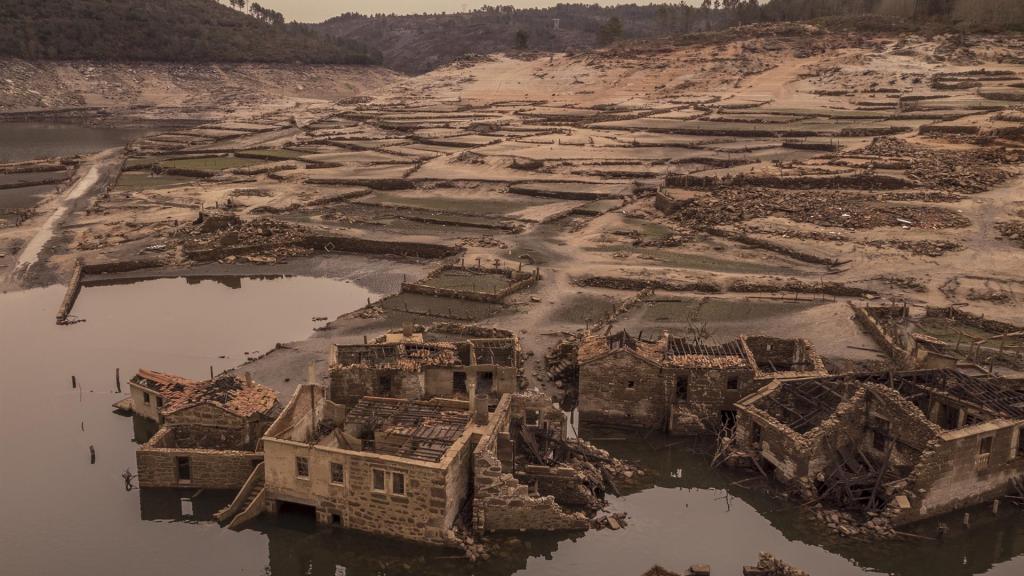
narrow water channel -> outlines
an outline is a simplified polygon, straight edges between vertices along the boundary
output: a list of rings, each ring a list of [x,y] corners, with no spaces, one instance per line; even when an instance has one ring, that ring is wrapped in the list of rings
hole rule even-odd
[[[708,468],[707,459],[692,442],[654,437],[642,438],[616,431],[583,431],[616,455],[641,462],[653,471],[651,484],[611,501],[612,508],[630,514],[628,528],[558,536],[514,535],[496,558],[473,566],[447,552],[314,525],[311,518],[295,514],[260,519],[238,533],[221,528],[209,518],[233,496],[225,493],[166,490],[126,491],[120,474],[135,467],[133,438],[144,433],[132,419],[113,414],[115,368],[120,367],[123,381],[139,366],[199,377],[242,363],[246,352],[269,350],[276,344],[310,336],[316,316],[332,317],[357,308],[373,293],[362,284],[328,279],[286,278],[202,280],[166,279],[85,288],[74,313],[88,321],[70,326],[55,326],[54,314],[64,292],[58,287],[0,294],[0,573],[11,576],[140,574],[178,576],[190,574],[348,575],[611,576],[638,576],[655,563],[680,572],[693,563],[711,563],[715,574],[738,575],[742,565],[755,563],[758,551],[769,551],[817,576],[879,574],[914,576],[986,574],[1004,576],[1024,574],[1024,516],[1007,504],[997,517],[979,509],[970,533],[956,528],[958,518],[947,519],[955,533],[944,542],[921,540],[894,543],[842,542],[823,534],[816,525],[799,521],[801,510],[792,503],[771,498],[744,475]],[[96,462],[90,463],[89,446],[95,446]]]

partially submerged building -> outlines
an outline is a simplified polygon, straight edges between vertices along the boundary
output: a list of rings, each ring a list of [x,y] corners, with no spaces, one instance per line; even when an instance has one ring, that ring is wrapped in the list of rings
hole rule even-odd
[[[333,402],[351,405],[364,396],[373,396],[412,399],[452,398],[474,402],[485,398],[492,407],[503,394],[516,392],[519,388],[521,353],[519,341],[515,336],[496,338],[467,338],[454,341],[426,341],[423,333],[407,329],[400,333],[387,334],[370,343],[333,346],[330,362],[330,398]]]
[[[665,331],[657,340],[649,341],[623,332],[607,335],[591,335],[584,338],[577,352],[580,418],[586,422],[658,429],[677,434],[696,434],[726,426],[730,428],[735,418],[735,403],[773,380],[825,375],[827,373],[821,360],[809,343],[800,339],[784,339],[765,337],[744,337],[722,344],[674,336]]]
[[[247,376],[223,375],[213,380],[190,383],[174,394],[168,394],[168,385],[154,386],[149,389],[162,391],[159,418],[163,425],[136,453],[140,487],[191,487],[217,489],[237,489],[246,481],[255,465],[263,460],[258,448],[260,439],[278,413],[277,396],[273,390],[255,383]],[[183,381],[172,376],[166,382]]]
[[[130,404],[130,411],[139,416],[158,423],[162,423],[162,414],[165,404],[189,393],[196,385],[197,381],[170,374],[145,369],[141,369],[129,380]]]
[[[263,511],[275,512],[287,505],[313,509],[318,522],[427,544],[459,546],[466,534],[511,530],[582,530],[590,526],[586,514],[562,506],[559,501],[580,502],[582,493],[594,494],[584,478],[559,462],[554,452],[555,438],[564,442],[564,415],[543,395],[502,394],[496,406],[451,399],[414,400],[399,398],[363,397],[351,407],[331,400],[328,388],[314,384],[302,385],[263,438],[265,461],[253,474],[222,518],[237,514],[232,526]],[[542,495],[542,486],[521,483],[515,473],[517,449],[531,451],[550,465],[530,471],[533,475],[561,476],[557,495]],[[572,451],[587,453],[583,443]]]
[[[739,448],[756,459],[779,480],[801,488],[807,497],[855,512],[881,512],[894,525],[905,524],[989,500],[1005,493],[1015,480],[1024,479],[1024,447],[1020,441],[1024,423],[1024,384],[995,378],[973,378],[951,370],[928,370],[903,372],[860,374],[774,382],[737,404],[737,425],[734,440]]]

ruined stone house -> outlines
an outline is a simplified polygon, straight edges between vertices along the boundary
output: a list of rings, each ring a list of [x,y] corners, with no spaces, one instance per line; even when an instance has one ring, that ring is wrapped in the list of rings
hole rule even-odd
[[[827,373],[821,360],[809,343],[800,339],[784,339],[765,337],[744,337],[722,344],[673,336],[665,331],[657,340],[647,341],[623,331],[612,335],[590,335],[580,344],[577,355],[579,379],[579,408],[581,421],[662,430],[675,434],[697,434],[732,426],[735,418],[735,403],[773,380],[823,375]]]
[[[387,334],[370,343],[333,346],[330,362],[330,397],[333,402],[351,405],[364,396],[373,396],[412,399],[453,398],[475,403],[478,398],[485,399],[493,407],[502,394],[518,391],[521,354],[519,340],[514,336],[503,338],[470,338],[453,341],[425,341],[423,333],[406,330],[401,333]]]
[[[299,506],[314,510],[318,522],[429,544],[459,545],[459,533],[520,529],[583,529],[589,524],[585,515],[563,510],[551,496],[541,497],[507,473],[499,450],[512,453],[507,440],[513,418],[513,395],[502,395],[492,412],[484,404],[448,399],[413,400],[398,398],[364,397],[350,407],[331,400],[328,388],[309,383],[298,388],[295,395],[264,437],[265,464],[253,474],[261,477],[246,484],[252,495],[240,494],[236,501],[247,500],[249,508],[275,512],[284,506]],[[525,404],[520,411],[533,427],[560,431],[552,422]]]
[[[904,372],[861,374],[774,382],[737,404],[737,426],[734,439],[740,449],[759,461],[761,467],[779,479],[802,489],[807,498],[856,512],[878,512],[893,525],[901,525],[993,499],[1005,493],[1015,480],[1024,478],[1024,450],[1020,438],[1024,423],[1024,384],[993,378],[973,378],[951,370],[925,370]]]
[[[129,380],[130,404],[130,409],[136,415],[158,423],[162,423],[162,412],[167,402],[186,394],[197,385],[196,381],[173,375],[145,369],[141,369]]]
[[[172,395],[168,386],[154,387],[164,393],[159,416],[162,426],[136,453],[140,487],[191,487],[217,489],[237,489],[246,481],[255,465],[263,459],[258,449],[260,438],[276,416],[278,407],[276,393],[246,377],[225,375],[209,381],[193,382]]]

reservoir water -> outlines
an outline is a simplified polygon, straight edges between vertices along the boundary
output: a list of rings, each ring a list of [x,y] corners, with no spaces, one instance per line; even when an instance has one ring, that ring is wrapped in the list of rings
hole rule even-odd
[[[72,124],[33,122],[0,123],[0,162],[24,161],[33,159],[94,153],[104,149],[122,146],[152,131],[145,128],[125,128],[91,127]]]

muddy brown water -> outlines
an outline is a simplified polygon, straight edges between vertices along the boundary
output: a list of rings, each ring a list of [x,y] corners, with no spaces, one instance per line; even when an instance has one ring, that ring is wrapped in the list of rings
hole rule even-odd
[[[974,528],[964,534],[957,517],[946,519],[954,533],[944,542],[872,543],[834,540],[814,524],[801,520],[799,507],[767,495],[760,481],[736,486],[746,475],[709,468],[701,447],[689,441],[651,437],[644,439],[619,431],[583,430],[585,434],[621,457],[637,460],[653,471],[650,484],[611,500],[611,509],[630,514],[628,528],[551,536],[512,535],[493,559],[473,566],[447,552],[316,525],[299,511],[259,519],[238,533],[220,528],[210,517],[234,495],[218,491],[126,490],[120,474],[135,467],[135,441],[152,432],[149,424],[113,414],[115,368],[120,367],[124,383],[136,367],[149,367],[197,378],[241,363],[247,353],[310,335],[314,316],[334,316],[359,307],[372,292],[359,284],[335,280],[291,277],[218,281],[173,279],[86,287],[74,312],[88,322],[62,327],[54,325],[54,313],[64,294],[60,286],[0,295],[0,557],[1,573],[12,576],[61,573],[78,575],[139,574],[179,576],[183,574],[359,575],[546,575],[636,576],[655,563],[681,571],[693,563],[711,563],[716,574],[739,574],[741,565],[754,562],[759,551],[770,551],[816,575],[900,574],[909,576],[992,574],[1021,574],[1024,566],[1024,516],[1005,502],[999,518],[984,510],[973,510]],[[96,463],[90,463],[89,445],[96,448]],[[71,388],[72,374],[81,387]]]
[[[72,124],[40,122],[8,122],[0,124],[0,162],[24,161],[40,158],[70,156],[92,153],[106,149],[125,145],[135,139],[152,132],[152,129],[136,128],[89,127]]]

